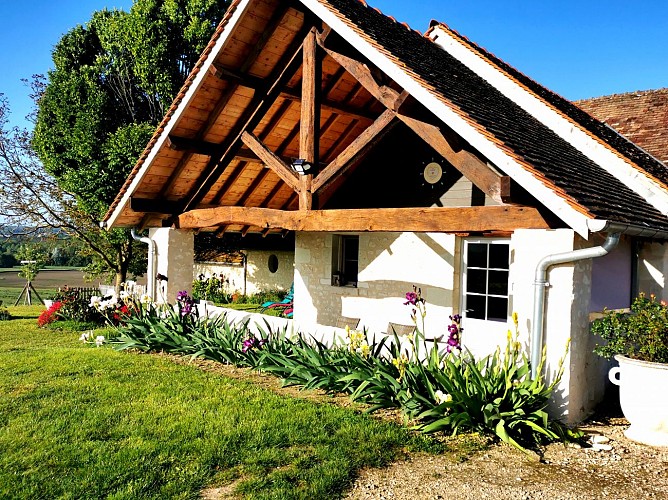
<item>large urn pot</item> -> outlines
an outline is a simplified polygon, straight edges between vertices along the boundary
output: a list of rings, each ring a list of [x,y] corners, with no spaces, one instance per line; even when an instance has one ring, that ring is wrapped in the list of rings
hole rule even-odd
[[[625,417],[631,424],[624,434],[631,440],[653,446],[668,447],[668,364],[647,362],[618,355],[614,357],[620,365],[609,370],[609,378],[612,383],[619,386],[620,405]]]

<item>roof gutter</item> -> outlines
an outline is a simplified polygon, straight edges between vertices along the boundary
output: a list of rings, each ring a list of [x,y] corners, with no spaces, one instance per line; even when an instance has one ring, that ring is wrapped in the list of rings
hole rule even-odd
[[[147,295],[150,297],[151,301],[155,301],[155,272],[156,242],[149,237],[142,237],[138,235],[135,228],[131,228],[131,235],[134,240],[139,241],[148,245],[148,254],[147,277]]]
[[[545,294],[546,289],[549,285],[547,274],[550,267],[558,264],[571,263],[583,260],[604,256],[617,246],[622,234],[639,237],[663,239],[668,239],[668,232],[655,229],[646,228],[603,220],[594,219],[587,222],[589,230],[593,233],[601,232],[608,233],[605,242],[600,246],[549,255],[540,260],[536,267],[534,285],[534,306],[531,339],[531,376],[534,380],[537,375],[537,370],[540,363],[543,346],[544,326]]]

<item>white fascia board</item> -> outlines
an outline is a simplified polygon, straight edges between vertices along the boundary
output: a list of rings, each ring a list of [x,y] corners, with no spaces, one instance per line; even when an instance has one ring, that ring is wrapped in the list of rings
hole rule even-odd
[[[435,43],[487,81],[508,98],[546,126],[603,169],[630,188],[664,214],[668,214],[668,189],[635,167],[628,161],[619,156],[603,143],[591,137],[581,126],[567,118],[541,99],[523,87],[501,70],[441,27],[437,26],[432,31],[431,36]]]
[[[558,217],[585,239],[589,237],[587,222],[590,218],[573,208],[566,201],[529,172],[512,157],[499,148],[482,134],[472,125],[417,82],[401,68],[376,49],[339,18],[317,0],[299,0],[308,8],[341,36],[351,44],[373,63],[436,115],[472,146],[525,189],[531,193]]]
[[[129,202],[131,197],[145,176],[158,153],[167,139],[170,133],[185,111],[200,88],[213,62],[224,46],[239,20],[245,13],[249,6],[251,0],[242,0],[231,17],[213,48],[177,108],[153,146],[144,163],[114,211],[106,222],[106,227],[111,228],[123,210]]]

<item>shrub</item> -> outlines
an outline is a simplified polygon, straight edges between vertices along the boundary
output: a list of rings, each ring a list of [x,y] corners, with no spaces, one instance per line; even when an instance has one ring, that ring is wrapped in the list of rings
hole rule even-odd
[[[1,300],[0,303],[0,321],[5,320],[10,320],[12,317],[7,308],[3,306],[3,302]]]
[[[104,318],[96,308],[91,305],[91,301],[76,289],[65,287],[54,296],[55,301],[60,303],[61,305],[57,312],[57,318],[82,323],[90,323],[101,324],[104,322]]]
[[[591,328],[592,333],[599,336],[605,342],[596,346],[593,352],[608,359],[618,354],[632,358],[651,362],[668,363],[668,304],[664,301],[657,301],[653,294],[648,297],[641,293],[632,303],[630,313],[606,310],[604,317],[594,321]]]
[[[202,274],[199,275],[197,279],[193,281],[193,298],[198,299],[211,301],[215,303],[226,303],[230,302],[231,298],[230,294],[226,292],[227,281],[222,274],[220,276],[214,275],[206,277]]]

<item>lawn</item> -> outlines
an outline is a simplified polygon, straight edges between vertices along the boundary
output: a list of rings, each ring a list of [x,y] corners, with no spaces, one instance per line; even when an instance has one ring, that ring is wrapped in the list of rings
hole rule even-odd
[[[233,379],[189,365],[176,364],[164,357],[83,346],[78,340],[78,333],[37,329],[35,319],[41,307],[17,307],[9,311],[21,318],[0,323],[0,498],[198,498],[203,488],[231,484],[239,494],[249,498],[339,498],[362,467],[379,467],[401,456],[408,449],[444,449],[434,441],[413,435],[401,426],[362,414],[358,410],[287,396],[261,387],[250,381]]]

